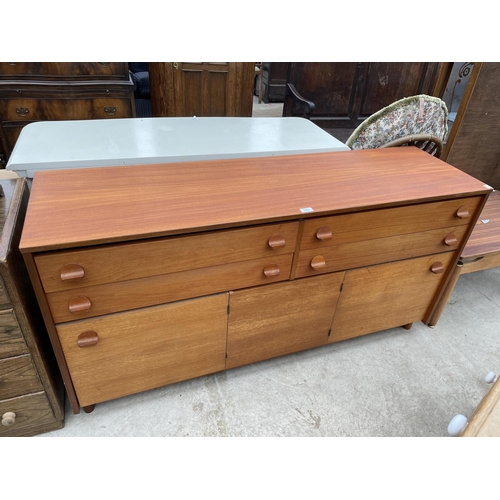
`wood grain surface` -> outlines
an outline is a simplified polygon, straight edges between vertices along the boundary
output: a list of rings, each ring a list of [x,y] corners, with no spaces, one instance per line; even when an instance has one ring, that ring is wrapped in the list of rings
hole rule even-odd
[[[58,249],[200,231],[225,227],[231,227],[320,215],[436,200],[452,197],[489,193],[491,189],[463,172],[415,148],[407,147],[276,157],[237,159],[161,165],[106,167],[39,172],[35,173],[29,207],[20,245],[22,252]]]

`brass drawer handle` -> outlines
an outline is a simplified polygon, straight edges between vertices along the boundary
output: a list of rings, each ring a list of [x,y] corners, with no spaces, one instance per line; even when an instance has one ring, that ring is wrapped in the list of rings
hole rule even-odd
[[[78,338],[77,342],[79,347],[91,347],[97,344],[99,339],[98,334],[94,331],[85,331],[78,336]]]
[[[274,248],[272,249],[277,248],[284,247],[286,244],[285,238],[280,234],[274,234],[269,238],[268,243],[269,247]]]
[[[322,241],[327,240],[332,238],[333,236],[332,232],[328,226],[321,226],[316,232],[316,238]]]
[[[460,207],[459,207],[456,213],[456,218],[461,219],[466,219],[470,217],[470,214],[467,208],[468,207],[462,206]]]
[[[105,113],[111,116],[115,114],[117,110],[117,108],[113,106],[109,106],[111,107],[104,107],[104,109]]]
[[[433,263],[430,269],[434,274],[440,274],[444,272],[444,267],[442,263],[438,261],[438,262]]]
[[[263,271],[265,276],[269,278],[273,277],[281,275],[280,274],[280,270],[277,264],[272,264],[267,266],[266,266]]]
[[[7,427],[11,426],[15,424],[16,416],[17,415],[13,412],[7,412],[2,415],[2,425]]]
[[[458,242],[458,240],[455,234],[451,233],[450,234],[446,236],[444,240],[444,244],[448,246],[453,246],[457,244]]]
[[[78,296],[71,299],[68,306],[70,313],[88,312],[91,307],[91,302],[89,298],[85,296]]]
[[[319,255],[317,256],[316,256],[311,260],[310,265],[314,270],[320,270],[326,267],[326,262],[323,256]]]
[[[109,65],[109,62],[99,62],[98,64],[102,65],[101,66],[105,68],[106,67]]]
[[[60,271],[60,277],[62,281],[76,281],[82,279],[84,276],[85,272],[83,267],[77,264],[70,264],[63,267]]]
[[[29,108],[21,107],[19,108],[15,108],[17,114],[23,117],[27,116],[29,113]]]
[[[18,64],[15,62],[9,62],[8,64],[11,66],[15,66]]]

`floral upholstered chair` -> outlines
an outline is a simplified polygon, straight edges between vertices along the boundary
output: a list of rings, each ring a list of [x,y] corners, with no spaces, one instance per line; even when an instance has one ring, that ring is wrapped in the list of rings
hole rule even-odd
[[[435,156],[439,157],[442,151],[443,145],[448,129],[448,111],[445,103],[441,99],[426,95],[418,95],[404,98],[395,102],[372,115],[356,128],[345,144],[352,149],[363,149],[392,147],[408,145],[414,145]]]

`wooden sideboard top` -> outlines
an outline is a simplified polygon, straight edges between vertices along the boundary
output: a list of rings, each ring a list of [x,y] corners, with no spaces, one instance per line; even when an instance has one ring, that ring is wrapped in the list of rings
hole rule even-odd
[[[28,210],[20,245],[22,252],[34,252],[170,235],[345,212],[487,193],[492,189],[480,181],[416,148],[406,147],[275,157],[221,160],[181,163],[60,170],[37,172],[34,177]]]

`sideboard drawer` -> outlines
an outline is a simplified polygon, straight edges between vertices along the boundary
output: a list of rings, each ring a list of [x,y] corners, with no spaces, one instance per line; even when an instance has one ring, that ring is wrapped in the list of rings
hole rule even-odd
[[[15,418],[14,423],[9,426],[0,424],[0,436],[9,436],[24,435],[25,429],[35,428],[43,425],[55,423],[56,421],[55,417],[49,402],[44,392],[40,392],[0,401],[0,418],[7,413],[15,413]]]
[[[28,349],[13,309],[0,310],[0,359],[18,355],[28,353]]]
[[[270,259],[262,259],[161,275],[148,278],[99,285],[47,294],[47,299],[54,321],[58,323],[161,304],[200,296],[287,280],[290,276],[293,253]],[[76,303],[90,304],[88,308],[78,308],[72,312],[69,306]]]
[[[110,98],[104,98],[72,99],[12,99],[0,100],[0,114],[5,122],[21,120],[35,121],[42,120],[59,120],[62,115],[67,120],[110,118],[126,118],[131,116],[131,104],[130,99]]]
[[[320,249],[316,248],[300,251],[296,273],[297,277],[308,276],[325,273],[396,261],[458,249],[469,226],[463,225],[395,236],[331,245]]]
[[[44,289],[47,293],[84,287],[88,286],[143,278],[252,260],[262,258],[272,258],[286,254],[292,254],[295,250],[299,222],[292,222],[235,230],[219,231],[178,237],[164,238],[127,244],[111,245],[80,250],[56,252],[35,256],[35,261]],[[69,266],[78,266],[81,277],[77,275],[72,279],[65,279],[64,271]]]
[[[0,400],[11,398],[25,394],[42,391],[43,387],[35,370],[29,354],[0,360]]]
[[[473,220],[482,201],[482,197],[470,197],[447,201],[427,203],[334,216],[310,219],[305,222],[303,234],[300,249],[322,248],[328,246],[418,232],[463,225],[468,225]]]
[[[216,295],[92,319],[57,326],[57,331],[80,403],[85,406],[187,379],[223,370],[225,365],[228,293]],[[85,335],[88,340],[86,345],[81,346]]]

